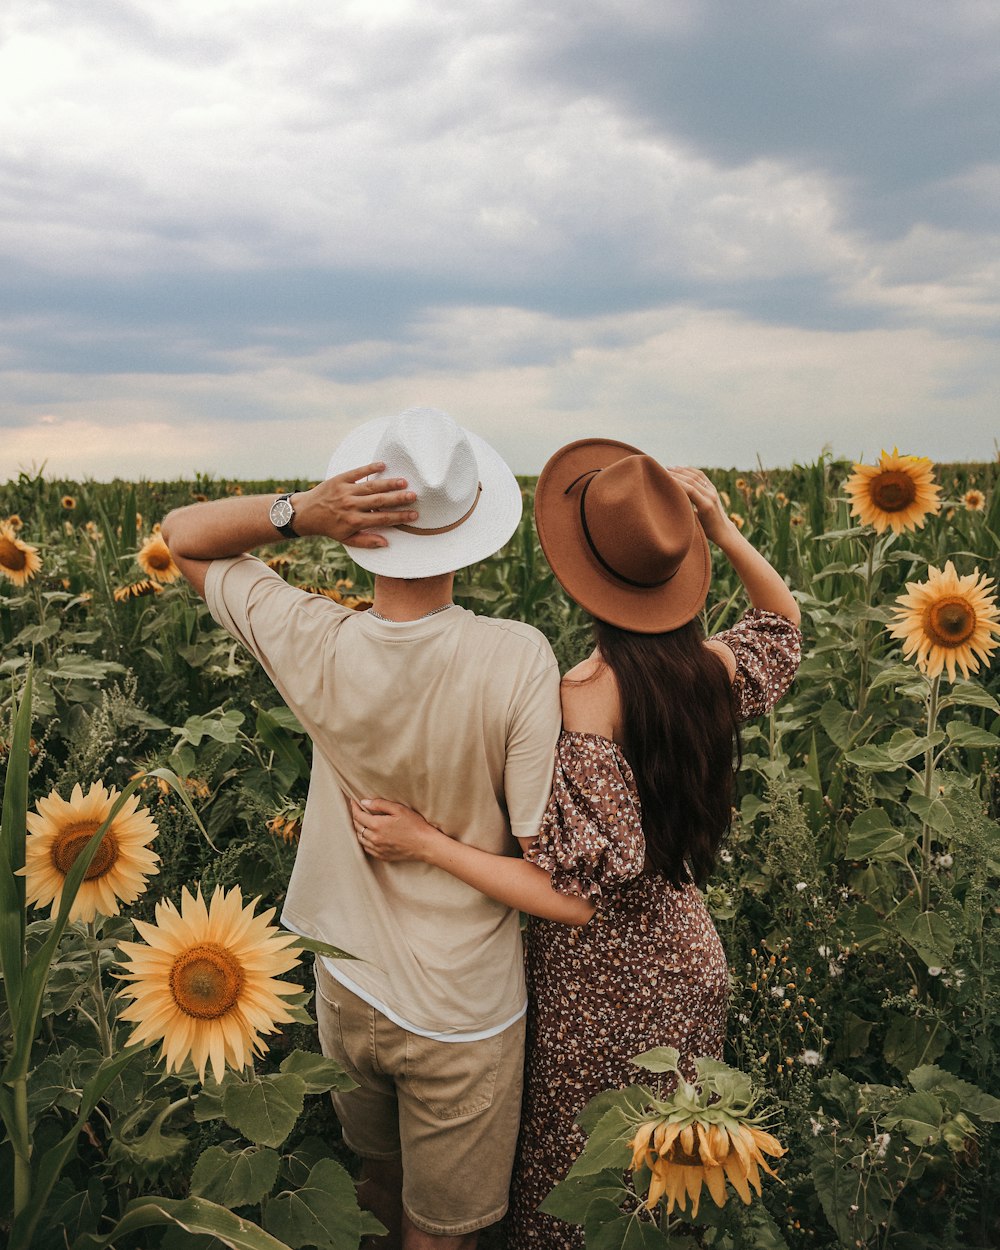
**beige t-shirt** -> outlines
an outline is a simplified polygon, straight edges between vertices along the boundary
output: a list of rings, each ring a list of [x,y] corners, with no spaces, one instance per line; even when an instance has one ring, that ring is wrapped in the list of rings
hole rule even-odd
[[[517,854],[516,837],[534,837],[549,796],[560,716],[558,667],[543,634],[521,622],[486,618],[456,607],[399,627],[294,588],[254,556],[212,562],[206,579],[205,596],[214,619],[252,651],[314,742],[312,773],[302,832],[282,917],[288,927],[336,946],[358,958],[331,965],[331,971],[407,1027],[434,1034],[480,1034],[497,1030],[524,1010],[525,998],[518,914],[440,870],[420,863],[384,863],[364,856],[354,831],[347,798],[385,797],[410,805],[448,833],[492,853]]]

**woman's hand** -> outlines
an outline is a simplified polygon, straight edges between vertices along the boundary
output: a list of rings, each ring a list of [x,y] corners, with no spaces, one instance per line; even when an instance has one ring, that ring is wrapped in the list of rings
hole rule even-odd
[[[689,467],[672,467],[669,472],[677,479],[694,506],[706,536],[714,542],[719,543],[722,538],[735,528],[725,509],[716,487],[702,471]]]
[[[351,809],[356,832],[363,850],[371,857],[387,862],[408,861],[428,862],[434,843],[447,836],[441,830],[430,824],[417,812],[403,804],[381,799],[366,799],[358,803],[351,799]]]

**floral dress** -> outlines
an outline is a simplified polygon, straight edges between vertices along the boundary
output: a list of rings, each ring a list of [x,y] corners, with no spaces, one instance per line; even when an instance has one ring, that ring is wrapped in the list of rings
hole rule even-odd
[[[676,889],[656,870],[646,868],[639,799],[632,771],[618,744],[600,735],[563,731],[558,744],[552,796],[537,840],[526,857],[548,870],[556,891],[593,898],[598,907],[589,924],[578,928],[530,917],[525,952],[529,999],[524,1104],[507,1227],[508,1250],[583,1250],[583,1229],[538,1212],[537,1207],[567,1171],[587,1140],[574,1121],[593,1096],[605,1089],[622,1088],[640,1077],[629,1059],[655,1046],[676,1046],[686,1075],[693,1076],[696,1056],[723,1057],[729,976],[723,948],[699,891],[692,883]],[[740,720],[767,712],[790,685],[800,659],[801,636],[797,628],[777,614],[752,609],[730,630],[715,636],[733,650],[737,663],[733,686]]]

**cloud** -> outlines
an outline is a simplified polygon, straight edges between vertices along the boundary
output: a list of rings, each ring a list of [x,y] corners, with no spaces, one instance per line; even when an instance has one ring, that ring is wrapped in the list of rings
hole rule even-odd
[[[693,461],[721,455],[714,429],[730,431],[733,459],[809,457],[836,435],[850,445],[894,421],[890,442],[952,439],[966,454],[991,455],[997,370],[989,355],[1000,303],[995,204],[1000,172],[990,132],[1000,18],[977,0],[824,6],[753,1],[725,7],[696,0],[470,6],[455,0],[266,1],[134,0],[15,0],[0,19],[0,264],[0,421],[17,456],[63,463],[74,447],[86,473],[120,450],[131,421],[138,432],[135,457],[177,470],[225,469],[227,454],[248,467],[272,429],[282,430],[283,472],[299,474],[326,452],[331,428],[423,400],[482,417],[524,470],[538,469],[550,432],[606,425],[637,441],[669,432]],[[238,435],[243,420],[262,433],[249,442]]]
[[[609,431],[672,463],[751,467],[759,456],[767,466],[813,460],[827,443],[840,455],[871,457],[885,444],[939,459],[986,458],[992,451],[975,416],[996,394],[998,368],[991,342],[964,338],[943,342],[925,330],[841,332],[765,326],[733,315],[688,308],[651,311],[584,322],[516,310],[440,309],[415,328],[410,357],[399,362],[396,344],[376,341],[326,349],[308,358],[247,351],[229,356],[226,374],[50,376],[41,388],[54,402],[21,405],[32,414],[5,421],[4,454],[13,469],[46,460],[52,475],[160,477],[206,471],[225,476],[312,478],[321,471],[334,445],[358,422],[420,403],[442,407],[492,441],[518,472],[534,472],[561,441]],[[383,357],[387,368],[374,389],[358,362]]]

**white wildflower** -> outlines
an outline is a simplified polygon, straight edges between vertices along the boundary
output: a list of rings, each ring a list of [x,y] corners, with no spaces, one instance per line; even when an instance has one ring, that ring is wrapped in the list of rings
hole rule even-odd
[[[811,1049],[806,1049],[797,1057],[799,1062],[807,1066],[819,1066],[822,1062],[822,1055],[818,1051]]]
[[[803,881],[795,882],[795,890],[800,893],[804,892],[807,888],[807,883]]]

